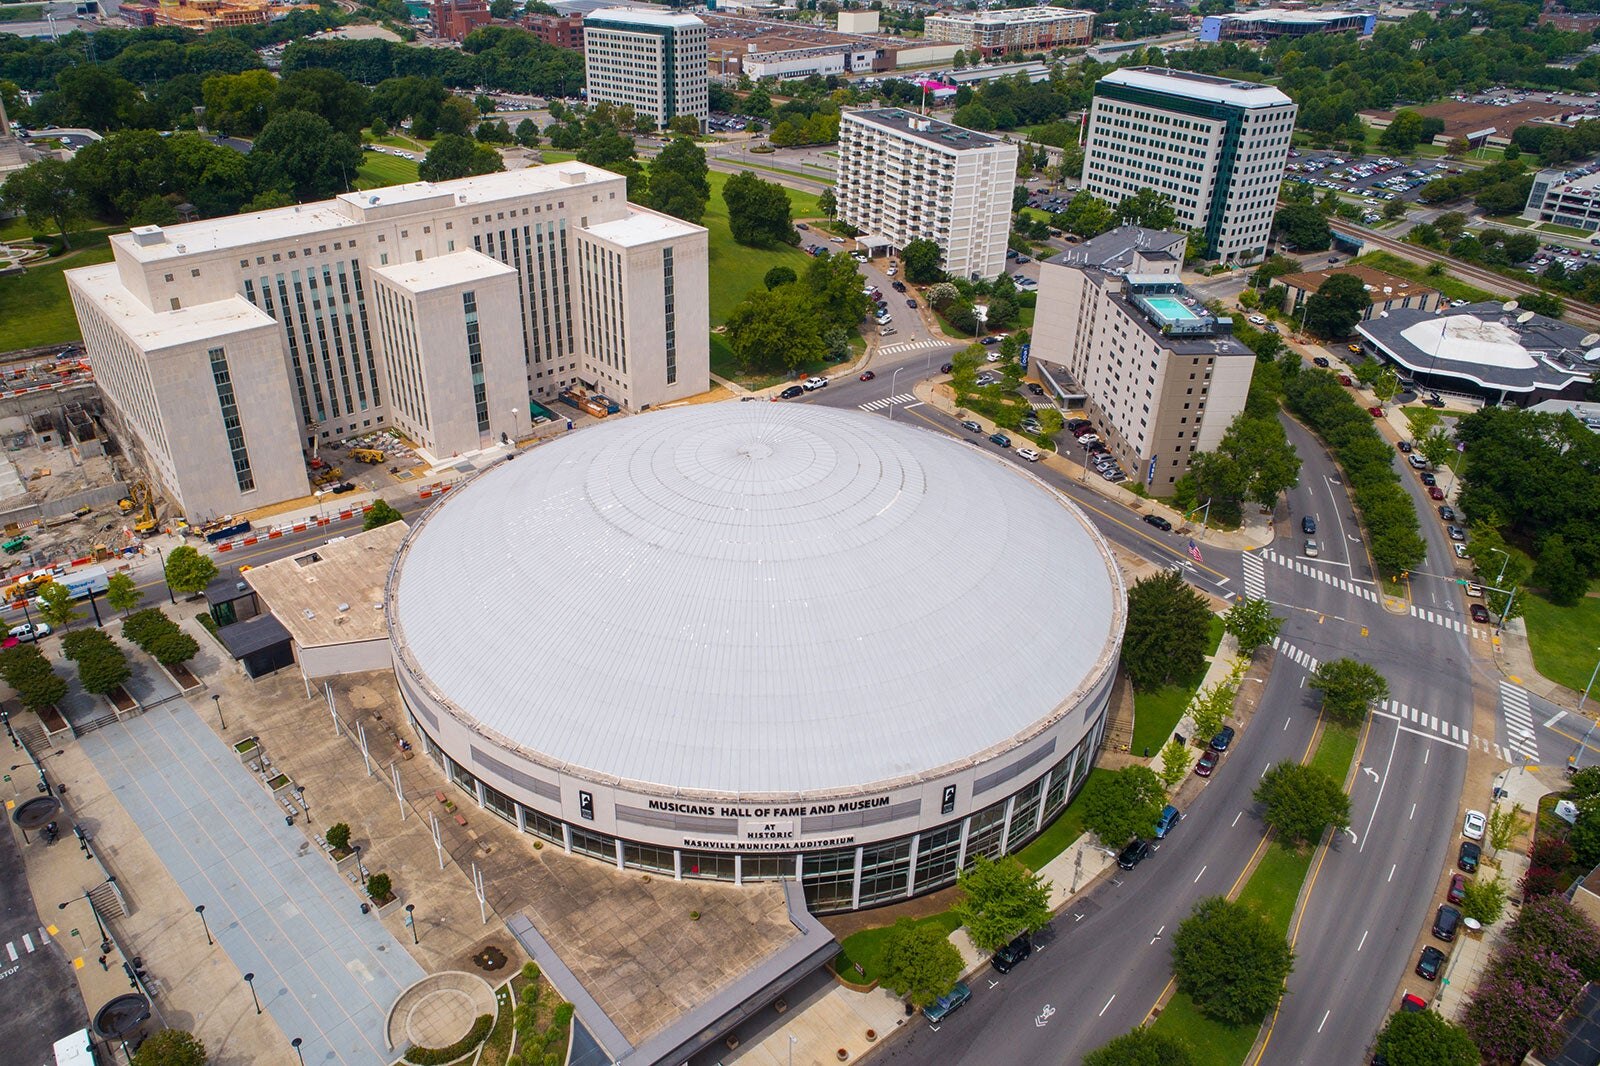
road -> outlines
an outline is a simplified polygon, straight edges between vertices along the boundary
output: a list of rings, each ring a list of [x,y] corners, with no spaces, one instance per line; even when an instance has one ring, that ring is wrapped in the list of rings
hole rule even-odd
[[[1348,654],[1374,664],[1390,681],[1392,701],[1371,718],[1358,755],[1362,765],[1352,785],[1352,834],[1343,835],[1313,868],[1311,893],[1293,931],[1300,961],[1259,1062],[1348,1064],[1381,1026],[1412,965],[1454,855],[1459,799],[1473,733],[1473,679],[1489,680],[1487,628],[1470,626],[1443,524],[1424,518],[1430,560],[1411,581],[1412,599],[1430,616],[1385,612],[1338,469],[1304,429],[1285,420],[1303,462],[1301,485],[1289,494],[1278,540],[1265,551],[1241,554],[1208,547],[1199,566],[1186,555],[1187,537],[1155,531],[1130,511],[1041,463],[1031,470],[1079,502],[1108,540],[1158,562],[1180,565],[1194,584],[1224,597],[1242,591],[1270,598],[1284,618],[1280,652],[1256,716],[1189,810],[1181,827],[1144,865],[1107,880],[1058,917],[1036,957],[1004,978],[985,969],[973,980],[974,1001],[936,1029],[920,1022],[884,1056],[896,1062],[989,1063],[1000,1046],[1012,1061],[1075,1063],[1088,1051],[1147,1019],[1170,978],[1170,936],[1198,899],[1234,888],[1263,842],[1264,827],[1250,793],[1266,768],[1279,760],[1305,758],[1315,737],[1316,709],[1305,682],[1314,663]],[[875,381],[842,380],[797,402],[860,408],[941,431],[979,447],[995,447],[913,396],[906,379],[920,377],[944,352],[931,349],[874,359]],[[1309,515],[1317,522],[1318,559],[1305,559],[1300,520]],[[1401,474],[1424,516],[1434,513],[1416,478]]]
[[[5,833],[0,849],[0,1017],[7,1019],[5,1061],[23,1066],[54,1066],[52,1047],[55,1041],[85,1026],[85,1010],[67,956],[41,924],[24,870],[15,833]],[[71,940],[73,931],[88,921],[81,944],[73,944],[73,954],[83,954],[93,966],[97,936],[86,903],[66,909],[55,936]],[[34,779],[30,766],[12,777],[30,789]],[[27,846],[47,846],[40,842]]]

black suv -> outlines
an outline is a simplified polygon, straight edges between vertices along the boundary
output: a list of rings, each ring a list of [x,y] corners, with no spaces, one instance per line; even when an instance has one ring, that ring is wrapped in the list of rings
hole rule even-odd
[[[1470,841],[1463,841],[1459,847],[1457,866],[1463,871],[1469,873],[1476,872],[1479,866],[1481,851],[1480,845]]]
[[[784,399],[791,399],[803,395],[805,390],[800,385],[793,385],[786,388],[780,393],[780,397]]]
[[[1454,940],[1462,917],[1461,912],[1455,907],[1448,905],[1440,905],[1436,913],[1436,917],[1431,930],[1433,936],[1441,941],[1450,942]]]
[[[1317,526],[1314,517],[1308,515],[1302,518],[1301,528],[1304,534],[1309,535],[1314,535],[1317,531]]]
[[[1008,973],[1031,955],[1032,949],[1030,935],[1024,932],[995,953],[990,960],[994,969],[1003,974]]]
[[[1415,972],[1426,980],[1433,981],[1437,979],[1444,963],[1447,961],[1448,956],[1438,948],[1429,945],[1423,948],[1418,962],[1415,968]]]
[[[1141,838],[1135,836],[1118,855],[1117,860],[1118,866],[1125,870],[1131,870],[1151,854],[1151,845]]]
[[[1209,742],[1210,749],[1217,752],[1226,752],[1235,736],[1235,730],[1231,727],[1224,726]]]

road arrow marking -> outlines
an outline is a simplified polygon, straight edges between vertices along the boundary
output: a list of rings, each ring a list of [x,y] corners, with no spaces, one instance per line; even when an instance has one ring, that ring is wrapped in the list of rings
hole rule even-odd
[[[1363,769],[1364,773],[1369,774],[1375,782],[1380,780],[1379,774],[1374,769],[1364,766]]]
[[[1350,835],[1353,843],[1359,842],[1359,838],[1352,828],[1347,827],[1343,830]]]
[[[1056,1011],[1051,1005],[1046,1004],[1040,1014],[1035,1017],[1035,1023],[1036,1027],[1043,1028]]]

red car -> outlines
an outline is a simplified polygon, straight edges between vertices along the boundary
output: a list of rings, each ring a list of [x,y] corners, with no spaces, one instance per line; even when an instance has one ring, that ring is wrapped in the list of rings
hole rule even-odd
[[[868,370],[860,375],[859,380],[862,381],[870,381],[876,378],[875,372]]]
[[[1349,387],[1353,384],[1352,379],[1348,374],[1338,374],[1338,381],[1340,385]]]
[[[1468,882],[1466,875],[1458,873],[1452,876],[1447,893],[1447,900],[1450,904],[1460,906],[1464,900],[1465,888]]]
[[[1445,499],[1445,494],[1437,485],[1428,487],[1428,493],[1431,499],[1436,500],[1441,500]]]
[[[1368,407],[1367,411],[1373,418],[1380,418],[1384,417],[1384,411],[1382,407],[1378,406]]]
[[[1414,994],[1408,993],[1403,997],[1401,1005],[1401,1011],[1406,1012],[1425,1012],[1428,1008],[1427,1001]]]
[[[1213,750],[1206,750],[1196,764],[1194,771],[1198,776],[1209,777],[1221,759],[1221,754]]]

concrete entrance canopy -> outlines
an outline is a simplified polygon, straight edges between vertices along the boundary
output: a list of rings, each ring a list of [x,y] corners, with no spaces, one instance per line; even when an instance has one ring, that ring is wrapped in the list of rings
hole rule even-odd
[[[864,234],[855,238],[859,246],[866,251],[869,257],[873,257],[879,254],[893,253],[895,243],[888,236],[881,234]]]

